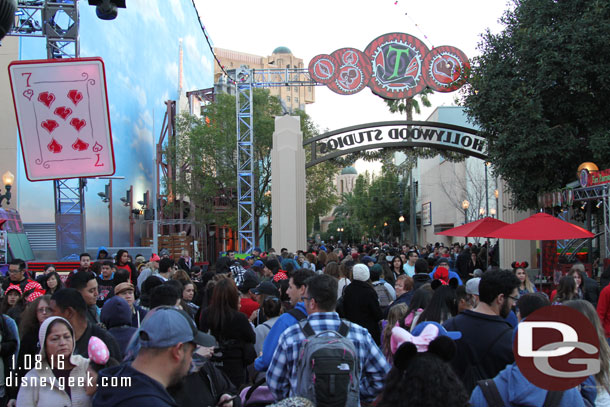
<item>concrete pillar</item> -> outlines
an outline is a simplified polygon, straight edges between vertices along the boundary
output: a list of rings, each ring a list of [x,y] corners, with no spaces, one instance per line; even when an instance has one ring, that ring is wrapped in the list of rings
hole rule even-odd
[[[8,64],[12,61],[19,59],[19,37],[8,37],[2,38],[2,46],[0,46],[0,71],[3,73],[0,76],[0,89],[4,90],[4,97],[0,98],[0,123],[2,123],[0,130],[0,177],[7,171],[11,172],[16,176],[11,191],[12,197],[9,205],[3,200],[2,207],[6,209],[18,209],[18,194],[20,183],[28,181],[25,179],[19,179],[19,174],[17,168],[17,151],[18,137],[17,128],[8,72]],[[6,192],[0,178],[0,195]]]
[[[500,239],[500,267],[504,269],[510,269],[512,261],[527,261],[530,265],[530,269],[536,268],[536,242],[528,240],[518,240]],[[512,197],[509,193],[504,192],[505,184],[503,180],[499,177],[498,181],[499,201],[498,215],[500,220],[511,224],[527,218],[531,215],[529,212],[517,211],[508,208]]]
[[[305,183],[305,154],[302,144],[302,134],[300,130],[300,116],[282,116],[275,119],[275,131],[273,135],[273,148],[271,153],[272,167],[272,244],[277,252],[283,247],[293,252],[300,249],[306,250],[306,206]]]

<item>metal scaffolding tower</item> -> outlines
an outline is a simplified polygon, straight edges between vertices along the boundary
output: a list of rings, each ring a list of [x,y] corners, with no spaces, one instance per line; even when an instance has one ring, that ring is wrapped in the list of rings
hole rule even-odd
[[[46,37],[47,59],[62,58],[79,58],[79,17],[77,0],[63,0],[59,2],[45,0],[43,1],[19,1],[14,28],[6,35],[24,37]],[[85,211],[84,188],[86,184],[86,179],[54,180],[55,215],[58,259],[82,252],[85,246]]]
[[[255,231],[255,183],[253,169],[254,163],[253,150],[254,130],[253,132],[252,113],[253,102],[252,95],[252,88],[303,86],[315,86],[319,84],[311,80],[308,70],[301,68],[279,68],[258,70],[242,67],[235,70],[236,104],[237,123],[236,128],[237,150],[237,183],[238,205],[238,250],[242,253],[248,253],[252,251],[256,240]]]

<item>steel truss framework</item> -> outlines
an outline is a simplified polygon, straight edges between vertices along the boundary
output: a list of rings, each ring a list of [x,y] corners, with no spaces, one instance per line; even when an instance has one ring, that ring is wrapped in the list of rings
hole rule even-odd
[[[77,58],[79,54],[79,17],[77,0],[64,0],[60,2],[43,0],[39,1],[19,1],[14,28],[6,35],[24,37],[46,37],[47,59],[65,58]],[[87,184],[85,179],[54,180],[55,221],[56,225],[57,255],[59,259],[82,252],[85,246],[85,211],[84,188]]]
[[[610,183],[597,186],[575,189],[573,190],[574,196],[574,202],[579,202],[600,201],[603,206],[604,238],[606,258],[610,258]]]
[[[251,70],[243,67],[236,70],[235,84],[236,88],[236,112],[237,124],[236,128],[237,150],[237,183],[238,205],[238,250],[242,253],[250,253],[254,247],[256,238],[255,233],[255,191],[253,145],[254,135],[252,117],[253,100],[252,95],[252,89],[257,88],[301,86],[315,86],[319,84],[311,80],[307,69],[299,68],[280,68],[257,70]]]

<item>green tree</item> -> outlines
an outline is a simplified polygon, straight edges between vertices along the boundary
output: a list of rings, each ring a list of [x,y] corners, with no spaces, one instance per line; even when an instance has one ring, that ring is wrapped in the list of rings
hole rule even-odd
[[[494,165],[495,173],[505,180],[513,197],[512,206],[521,209],[537,207],[537,193],[561,188],[575,179],[575,173],[579,164],[585,161],[594,161],[601,169],[610,166],[610,146],[608,142],[610,122],[610,105],[607,100],[610,83],[606,78],[610,77],[610,3],[606,0],[513,0],[513,7],[505,13],[501,20],[505,27],[500,34],[484,33],[480,47],[481,55],[473,60],[471,76],[462,98],[468,114],[479,127],[481,134],[489,138],[489,156]]]
[[[215,102],[206,107],[204,117],[200,118],[188,115],[181,115],[177,121],[178,142],[176,146],[168,146],[166,154],[174,160],[178,173],[172,189],[178,197],[186,197],[190,202],[190,217],[192,221],[201,224],[215,223],[237,228],[236,168],[236,128],[235,97],[227,94],[218,94]],[[255,238],[257,242],[265,234],[271,232],[271,222],[259,228],[261,216],[271,220],[271,152],[275,127],[275,117],[283,113],[278,99],[270,95],[268,90],[253,89],[254,162]],[[332,180],[337,170],[335,163],[323,163],[307,170],[307,204],[310,229],[315,218],[329,211],[336,202]],[[298,112],[301,118],[301,126],[305,138],[313,137],[318,134],[316,126],[305,112]],[[218,203],[222,203],[222,210],[214,211]],[[170,205],[169,210],[175,212],[176,208]]]

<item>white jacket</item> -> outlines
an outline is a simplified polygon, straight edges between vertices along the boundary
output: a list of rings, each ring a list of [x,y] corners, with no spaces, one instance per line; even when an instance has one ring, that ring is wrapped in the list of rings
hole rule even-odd
[[[70,360],[75,366],[70,373],[70,377],[84,377],[84,385],[78,385],[79,382],[74,379],[76,384],[70,388],[71,392],[71,399],[65,390],[60,390],[57,384],[57,380],[48,364],[43,361],[41,369],[33,369],[28,372],[25,377],[28,381],[28,384],[38,383],[40,385],[34,386],[21,386],[17,398],[17,407],[91,407],[91,398],[86,394],[87,372],[87,368],[89,364],[89,360],[79,355],[71,355]],[[46,378],[46,385],[41,386],[40,378]],[[52,379],[55,379],[53,388],[50,384]],[[65,387],[69,384],[65,382]]]
[[[26,383],[19,378],[21,385],[16,402],[17,407],[91,407],[91,398],[86,394],[89,360],[73,353],[70,357],[70,363],[75,366],[70,372],[70,377],[75,382],[70,386],[71,398],[64,388],[58,385],[58,381],[47,361],[45,342],[46,334],[49,327],[54,320],[61,319],[69,326],[73,339],[73,352],[76,341],[73,329],[67,320],[60,317],[50,317],[43,322],[39,330],[39,342],[42,346],[39,352],[42,358],[41,368],[29,370],[24,378]],[[65,382],[63,386],[68,387],[69,383]]]

